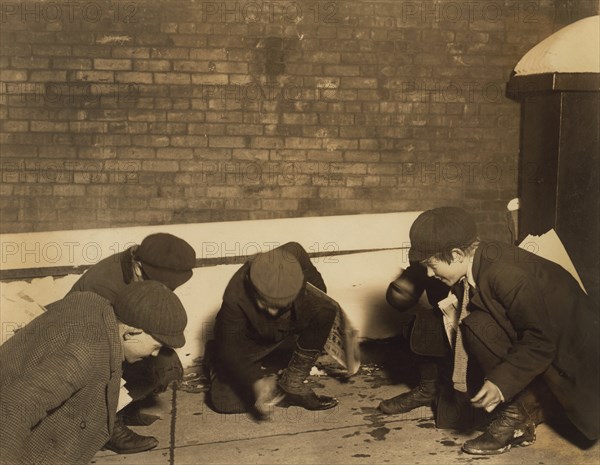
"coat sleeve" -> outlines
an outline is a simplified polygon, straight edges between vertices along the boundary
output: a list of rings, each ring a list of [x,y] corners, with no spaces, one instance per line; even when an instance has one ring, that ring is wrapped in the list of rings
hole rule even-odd
[[[261,378],[260,364],[251,359],[251,354],[257,353],[257,344],[248,337],[248,320],[243,312],[230,303],[224,302],[218,315],[215,331],[215,338],[217,342],[217,356],[218,362],[217,371],[222,370],[229,380],[238,386],[250,396],[254,395],[252,389],[254,382]]]
[[[7,382],[2,388],[0,395],[0,441],[3,450],[2,457],[2,463],[21,464],[22,455],[27,449],[26,444],[32,428],[46,417],[50,411],[59,407],[75,393],[89,382],[94,363],[91,351],[82,344],[67,344],[63,349],[48,356],[38,365],[20,377]]]
[[[306,281],[310,283],[322,291],[326,293],[327,289],[321,274],[314,265],[305,249],[297,242],[290,242],[280,246],[288,253],[293,254],[300,264]]]
[[[514,267],[507,270],[492,272],[490,278],[492,298],[500,304],[516,333],[516,339],[504,358],[486,377],[499,387],[506,400],[511,399],[523,389],[537,376],[543,373],[550,365],[555,355],[556,347],[545,301],[541,291],[532,278],[524,270]]]

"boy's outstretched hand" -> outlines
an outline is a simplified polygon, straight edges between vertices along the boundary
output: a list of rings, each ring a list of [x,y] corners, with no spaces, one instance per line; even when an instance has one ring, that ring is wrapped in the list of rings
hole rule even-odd
[[[496,407],[499,404],[503,401],[503,397],[501,391],[495,384],[488,380],[485,380],[483,386],[476,395],[472,398],[470,400],[473,405],[478,408],[484,408],[488,413],[493,411]]]
[[[266,418],[268,418],[271,408],[283,399],[284,395],[282,391],[278,388],[276,376],[271,375],[261,378],[254,383],[254,391],[256,399],[255,408]]]

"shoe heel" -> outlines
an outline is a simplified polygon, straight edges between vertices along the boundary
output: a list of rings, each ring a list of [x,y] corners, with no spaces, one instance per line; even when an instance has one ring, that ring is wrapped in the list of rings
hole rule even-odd
[[[525,447],[533,445],[536,440],[535,426],[530,426],[525,428],[522,435],[515,437],[512,443],[513,447]],[[516,435],[519,430],[515,430]]]

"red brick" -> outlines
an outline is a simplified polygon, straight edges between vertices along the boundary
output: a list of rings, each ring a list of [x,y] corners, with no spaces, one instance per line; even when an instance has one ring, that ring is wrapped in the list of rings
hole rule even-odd
[[[13,56],[10,59],[11,66],[18,69],[20,68],[31,69],[45,69],[49,67],[50,60],[47,58],[30,56],[28,57]]]
[[[71,57],[67,58],[52,58],[52,69],[62,69],[75,70],[88,69],[92,68],[92,60],[88,58],[75,58]]]
[[[112,48],[112,57],[117,58],[147,59],[150,58],[150,49],[146,47],[123,47],[121,46]]]
[[[34,82],[42,82],[55,81],[62,82],[66,81],[66,71],[32,71],[30,75],[29,81]]]
[[[135,213],[135,222],[143,224],[164,224],[170,222],[173,214],[171,210],[166,211],[160,210],[155,211],[147,210],[137,210]]]
[[[27,132],[29,129],[29,122],[25,121],[7,121],[5,120],[1,122],[2,131],[9,132]]]
[[[160,60],[155,59],[151,60],[133,60],[133,70],[138,71],[171,71],[171,61],[167,60]]]
[[[189,57],[189,49],[185,48],[151,48],[151,58],[156,59],[185,59]]]
[[[137,135],[132,137],[132,143],[135,145],[145,147],[165,147],[169,145],[169,137],[165,135]]]
[[[116,82],[127,83],[148,84],[152,84],[153,80],[153,74],[148,72],[117,72],[114,74]]]
[[[190,59],[195,60],[224,60],[228,59],[229,55],[224,48],[196,48],[190,50]]]
[[[264,210],[275,211],[279,210],[283,210],[296,211],[298,208],[298,200],[284,199],[261,199],[261,205]]]
[[[71,47],[66,45],[48,45],[36,44],[36,46],[32,47],[32,51],[33,55],[48,56],[67,56],[71,55]]]
[[[229,78],[227,74],[214,74],[209,73],[205,74],[192,74],[191,76],[192,84],[197,85],[207,84],[208,85],[219,85],[228,84]]]
[[[242,147],[248,147],[248,142],[247,138],[243,137],[227,136],[228,137],[220,136],[209,136],[209,147],[225,147],[229,148]]]
[[[101,70],[123,71],[132,70],[132,61],[128,59],[108,59],[98,58],[94,60],[94,69]]]
[[[96,71],[82,70],[80,71],[76,71],[71,74],[71,80],[76,81],[102,82],[114,82],[114,73],[110,71]]]
[[[85,195],[85,187],[80,185],[70,185],[55,185],[53,188],[53,196],[81,196]]]
[[[193,159],[193,149],[173,148],[158,148],[155,156],[159,159]]]
[[[154,79],[156,84],[168,84],[183,85],[190,84],[191,80],[189,74],[181,73],[177,73],[171,72],[169,73],[154,73]]]
[[[179,169],[179,165],[177,161],[153,160],[144,160],[142,163],[142,170],[154,171],[177,172]]]
[[[36,132],[67,132],[69,129],[69,122],[62,122],[40,121],[31,121],[30,125],[31,131]]]

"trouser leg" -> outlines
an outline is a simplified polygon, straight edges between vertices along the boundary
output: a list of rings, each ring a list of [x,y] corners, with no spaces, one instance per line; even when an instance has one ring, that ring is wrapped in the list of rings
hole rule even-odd
[[[539,378],[525,388],[512,399],[507,399],[495,409],[496,417],[488,426],[484,433],[474,439],[467,441],[463,446],[463,450],[468,453],[478,455],[492,455],[504,453],[514,446],[526,446],[535,443],[535,424],[540,408],[535,390],[536,386],[544,386]],[[461,326],[464,344],[469,357],[469,364],[479,371],[479,379],[468,378],[468,382],[477,391],[483,383],[484,377],[501,362],[512,347],[512,343],[506,334],[502,329],[488,313],[480,311],[475,311],[465,318]]]
[[[306,313],[310,314],[307,322],[301,329],[298,338],[298,346],[306,350],[322,350],[328,338],[335,320],[338,309],[328,302],[315,297],[306,301],[302,304],[306,307]]]
[[[433,357],[421,356],[417,356],[417,361],[420,378],[417,386],[409,391],[383,401],[379,404],[378,409],[387,414],[402,414],[423,406],[432,406],[438,394],[438,379],[439,373],[437,360]]]
[[[301,329],[296,346],[288,365],[278,382],[279,386],[286,395],[286,401],[291,405],[296,405],[311,410],[322,410],[335,407],[338,402],[333,397],[318,396],[304,381],[308,376],[312,367],[319,356],[328,338],[335,320],[338,310],[334,305],[322,299],[313,298],[303,303],[310,307],[305,309],[310,318],[305,326]]]

